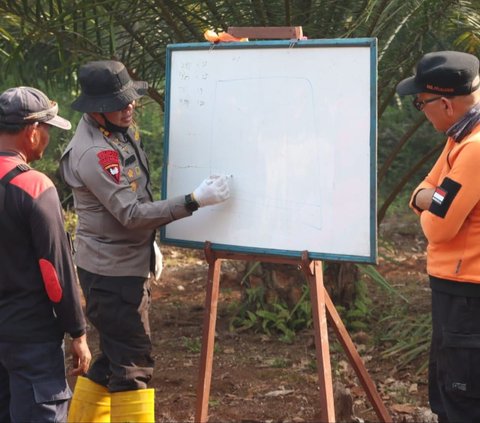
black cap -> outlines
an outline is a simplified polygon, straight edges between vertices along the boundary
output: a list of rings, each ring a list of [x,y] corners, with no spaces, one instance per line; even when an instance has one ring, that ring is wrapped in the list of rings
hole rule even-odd
[[[396,90],[399,95],[417,94],[422,92],[426,92],[448,96],[467,95],[479,88],[480,82],[478,78],[479,72],[479,61],[476,56],[466,53],[454,51],[439,51],[425,54],[418,63],[415,76],[410,77],[403,80],[398,84]]]
[[[110,112],[122,110],[132,102],[146,94],[148,87],[147,82],[139,81],[132,81],[125,66],[121,62],[115,61],[94,61],[81,66],[79,70],[79,82],[81,87],[82,93],[71,105],[73,109],[83,112]]]
[[[56,102],[52,101],[40,90],[30,87],[15,87],[7,90],[0,94],[0,123],[5,124],[32,124],[36,122],[46,123],[66,130],[71,129],[71,125],[69,121],[59,116],[58,115],[58,106]]]

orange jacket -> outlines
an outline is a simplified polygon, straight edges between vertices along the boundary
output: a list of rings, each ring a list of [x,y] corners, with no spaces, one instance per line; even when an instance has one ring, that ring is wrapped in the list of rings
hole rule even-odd
[[[409,206],[419,215],[423,231],[428,241],[427,254],[427,271],[429,275],[444,279],[462,282],[480,283],[480,124],[469,135],[458,144],[452,138],[448,138],[443,151],[427,176],[413,192]],[[413,200],[417,192],[425,188],[432,188],[436,189],[430,208],[424,211],[417,210],[413,205]]]

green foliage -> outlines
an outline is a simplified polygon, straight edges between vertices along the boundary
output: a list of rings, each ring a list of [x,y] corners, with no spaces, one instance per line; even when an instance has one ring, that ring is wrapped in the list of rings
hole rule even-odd
[[[418,374],[424,371],[428,365],[428,358],[431,336],[431,313],[417,314],[412,314],[408,309],[404,309],[399,312],[395,312],[383,318],[380,322],[383,328],[383,335],[379,337],[381,342],[390,345],[381,355],[384,358],[395,358],[398,368],[401,369],[416,362],[416,373]]]
[[[222,402],[218,399],[214,399],[210,398],[208,403],[209,407],[213,408],[218,407],[221,403]]]
[[[188,352],[192,354],[198,354],[201,352],[202,346],[202,341],[201,337],[192,337],[194,338],[182,336],[181,339],[182,345],[187,351]],[[214,352],[217,353],[218,349],[217,344],[215,344],[214,347]]]
[[[65,213],[65,230],[72,236],[72,240],[75,236],[75,231],[78,221],[78,216],[71,210],[67,210]]]
[[[231,0],[196,2],[185,0],[167,0],[160,2],[149,0],[60,0],[45,2],[34,0],[0,0],[0,70],[4,78],[2,85],[32,85],[56,93],[63,113],[63,105],[71,103],[78,90],[76,70],[85,61],[112,58],[124,62],[134,78],[149,81],[149,98],[158,105],[158,110],[140,123],[151,158],[154,184],[159,183],[161,171],[161,154],[158,141],[162,135],[161,109],[164,105],[165,69],[165,50],[168,43],[204,41],[203,33],[207,28],[225,32],[229,26],[286,26],[301,25],[308,38],[376,37],[378,41],[378,124],[379,167],[383,175],[379,180],[380,207],[379,222],[398,195],[412,186],[425,172],[432,158],[431,146],[437,142],[429,125],[421,125],[422,133],[417,131],[415,113],[407,102],[395,95],[395,85],[403,78],[411,74],[418,59],[425,51],[457,48],[476,53],[480,50],[479,34],[480,18],[477,0],[376,0],[359,2],[355,0],[314,2],[302,0],[275,0],[269,1]],[[415,133],[415,142],[409,142]]]
[[[159,200],[161,196],[161,183],[163,163],[163,112],[158,104],[148,99],[142,99],[139,105],[136,109],[136,119],[140,128],[142,142],[149,158],[150,170],[150,179],[155,200]]]
[[[234,304],[231,313],[233,317],[230,324],[231,330],[251,330],[269,335],[278,335],[283,342],[292,342],[297,332],[312,326],[312,310],[308,286],[305,283],[302,287],[302,295],[298,302],[291,309],[282,301],[277,300],[271,304],[266,301],[266,289],[264,284],[255,287],[245,288],[246,298],[239,304]],[[353,303],[346,307],[338,305],[336,307],[346,327],[352,331],[367,330],[371,322],[373,305],[368,287],[367,280],[371,281],[394,296],[398,296],[403,301],[408,303],[407,299],[397,290],[393,288],[374,266],[357,264],[360,271],[360,278],[354,283],[355,293]],[[259,267],[260,263],[255,261],[242,280],[243,281]]]
[[[357,264],[357,266],[362,274],[369,277],[376,284],[390,293],[394,295],[398,296],[403,300],[408,303],[408,299],[404,297],[401,293],[394,289],[382,275],[378,271],[375,267],[371,265],[367,265]],[[364,289],[360,287],[362,286],[360,282],[358,285],[357,293],[364,293]]]
[[[306,285],[303,286],[303,292],[301,298],[290,311],[286,304],[280,301],[269,304],[265,301],[265,288],[262,284],[261,286],[248,288],[246,290],[246,298],[240,305],[236,305],[236,310],[233,311],[234,315],[230,324],[230,329],[245,330],[251,330],[269,335],[277,335],[281,341],[291,343],[299,330],[311,327],[312,323],[312,318],[311,305],[309,297],[309,291]]]
[[[339,313],[346,328],[352,331],[367,330],[370,324],[372,302],[369,295],[367,284],[362,280],[355,283],[355,296],[352,304],[348,308],[340,305],[336,305],[337,312]]]
[[[53,127],[50,131],[50,141],[42,159],[31,163],[32,167],[48,175],[55,185],[57,189],[62,205],[67,208],[73,204],[73,200],[70,188],[62,180],[59,169],[59,162],[61,155],[69,140],[70,133]]]
[[[190,353],[198,354],[201,350],[201,342],[200,338],[194,338],[182,337],[182,343],[184,348]]]
[[[289,361],[282,357],[275,357],[271,362],[271,367],[274,368],[288,368],[290,365]]]

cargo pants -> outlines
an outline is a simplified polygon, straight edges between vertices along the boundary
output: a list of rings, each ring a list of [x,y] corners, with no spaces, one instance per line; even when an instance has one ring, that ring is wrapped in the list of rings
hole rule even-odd
[[[149,280],[141,277],[126,277],[104,276],[91,273],[83,269],[77,268],[80,283],[86,300],[86,314],[89,320],[98,331],[101,354],[96,358],[86,376],[93,381],[108,388],[112,392],[146,389],[148,383],[152,378],[154,363],[150,335],[149,316],[148,316],[151,300]]]
[[[63,340],[37,343],[0,342],[0,422],[22,423],[27,422],[61,422],[66,421],[67,415],[68,401],[72,395],[67,383],[65,373],[64,348]]]
[[[437,414],[439,423],[448,422],[480,422],[480,298],[457,296],[432,290],[432,341],[430,353],[429,374],[429,400],[432,411]]]

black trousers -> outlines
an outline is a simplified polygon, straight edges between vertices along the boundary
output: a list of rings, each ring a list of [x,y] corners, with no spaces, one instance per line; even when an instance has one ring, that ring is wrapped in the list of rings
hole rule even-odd
[[[480,422],[480,298],[465,297],[452,295],[432,290],[432,338],[429,368],[429,400],[432,411],[439,416],[439,422]]]
[[[148,279],[137,277],[117,277],[96,275],[78,267],[79,280],[86,300],[86,314],[89,320],[94,326],[98,330],[101,354],[96,358],[87,374],[89,379],[108,388],[110,392],[116,392],[141,389],[146,389],[148,383],[152,378],[154,363],[151,352],[152,348],[148,313],[151,301],[150,289]]]

